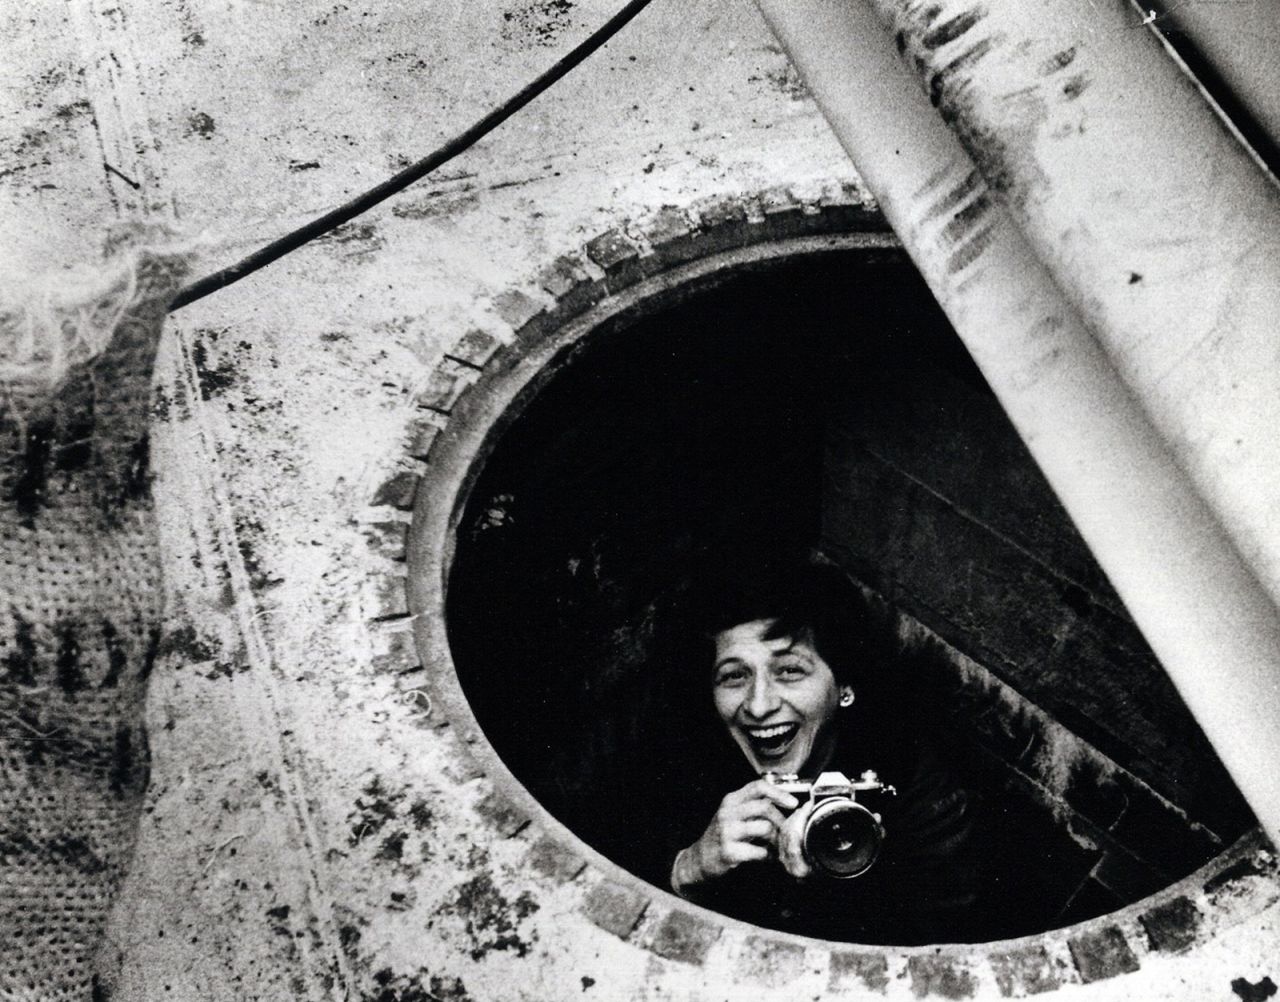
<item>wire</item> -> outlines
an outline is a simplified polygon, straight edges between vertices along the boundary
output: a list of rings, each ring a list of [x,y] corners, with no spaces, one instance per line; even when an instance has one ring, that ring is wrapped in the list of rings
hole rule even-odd
[[[468,149],[566,75],[604,44],[652,1],[631,0],[624,7],[558,62],[506,101],[430,154],[366,192],[273,241],[234,264],[197,280],[181,289],[169,305],[168,311],[173,312],[234,283],[358,216],[422,178]]]

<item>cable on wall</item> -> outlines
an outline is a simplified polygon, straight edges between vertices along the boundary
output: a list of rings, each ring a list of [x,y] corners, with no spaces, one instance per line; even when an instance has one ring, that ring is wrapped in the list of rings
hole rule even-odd
[[[502,104],[492,110],[468,128],[428,155],[369,190],[266,245],[237,262],[183,287],[168,306],[170,313],[234,283],[360,215],[417,181],[465,151],[561,79],[602,46],[643,9],[652,0],[632,0],[559,61]]]

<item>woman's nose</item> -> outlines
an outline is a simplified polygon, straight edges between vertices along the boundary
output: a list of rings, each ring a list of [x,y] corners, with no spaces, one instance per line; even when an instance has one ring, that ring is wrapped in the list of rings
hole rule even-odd
[[[765,673],[756,677],[753,681],[745,709],[750,717],[761,719],[777,708],[779,701],[772,679]]]

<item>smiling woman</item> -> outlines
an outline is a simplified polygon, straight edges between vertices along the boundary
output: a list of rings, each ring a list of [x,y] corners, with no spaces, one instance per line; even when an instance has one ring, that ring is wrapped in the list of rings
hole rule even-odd
[[[894,645],[888,620],[837,567],[818,559],[760,560],[723,574],[700,618],[715,652],[708,651],[710,700],[738,755],[717,756],[718,769],[703,776],[703,790],[722,794],[702,832],[674,856],[670,885],[681,896],[753,923],[821,938],[868,942],[922,943],[958,940],[973,922],[978,882],[975,862],[966,849],[971,822],[967,795],[941,766],[923,738],[907,725],[913,717],[907,695],[887,684]]]
[[[811,639],[782,628],[777,618],[764,618],[742,623],[719,632],[716,637],[714,696],[716,708],[735,742],[758,772],[771,771],[811,775],[827,764],[833,752],[835,707],[852,705],[854,694],[852,686],[839,686],[831,668],[814,647]]]

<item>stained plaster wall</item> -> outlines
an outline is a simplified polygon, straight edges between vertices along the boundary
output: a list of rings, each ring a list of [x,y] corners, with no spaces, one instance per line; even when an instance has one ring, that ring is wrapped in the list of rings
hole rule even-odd
[[[446,348],[475,326],[510,331],[494,298],[589,237],[668,205],[784,184],[808,194],[854,178],[840,151],[752,8],[742,2],[657,3],[607,49],[462,160],[336,234],[175,316],[162,349],[153,451],[168,582],[167,650],[151,689],[152,783],[132,874],[122,894],[109,945],[122,962],[118,996],[133,999],[713,998],[763,990],[909,991],[905,959],[893,960],[896,982],[838,977],[825,954],[794,947],[762,962],[736,928],[717,950],[650,952],[607,931],[612,911],[590,920],[578,905],[584,892],[554,861],[529,865],[530,845],[476,811],[489,789],[440,722],[390,674],[378,604],[404,566],[371,543],[375,523],[406,518],[370,502],[402,455],[415,400]],[[460,129],[561,54],[614,8],[602,0],[417,5],[78,0],[3,7],[0,26],[5,42],[0,237],[7,279],[93,257],[113,224],[145,214],[201,239],[201,271],[223,265],[383,177]],[[1272,919],[1265,910],[1211,945],[1254,980],[1264,974]],[[1141,998],[1203,969],[1185,957],[1174,970],[1151,965],[1109,988]]]

